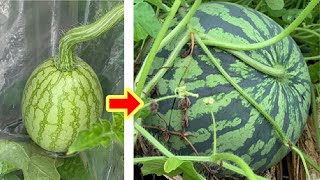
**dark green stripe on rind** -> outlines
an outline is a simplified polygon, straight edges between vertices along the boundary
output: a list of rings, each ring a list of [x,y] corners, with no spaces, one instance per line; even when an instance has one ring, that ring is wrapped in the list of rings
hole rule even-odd
[[[188,110],[189,127],[186,131],[194,135],[187,138],[201,154],[210,154],[212,150],[213,134],[212,122],[210,112],[214,112],[217,125],[217,142],[218,152],[230,152],[241,156],[256,171],[263,171],[283,158],[288,151],[281,141],[278,135],[271,127],[267,120],[246,100],[234,88],[220,73],[213,65],[211,61],[199,47],[195,46],[193,57],[188,68],[188,79],[183,83],[179,83],[181,79],[185,79],[184,74],[188,62],[178,58],[173,66],[159,82],[158,86],[161,96],[173,94],[176,87],[185,85],[188,90],[199,94],[200,98],[190,98],[192,105]],[[291,37],[286,37],[281,41],[260,50],[248,51],[242,51],[253,59],[271,67],[280,66],[285,68],[287,72],[286,78],[278,79],[262,73],[247,65],[233,56],[216,48],[209,48],[213,55],[224,69],[244,91],[260,104],[264,109],[277,123],[291,141],[296,142],[300,136],[305,125],[310,103],[310,80],[307,68],[299,49]],[[253,10],[227,3],[207,3],[200,6],[191,22],[192,27],[197,30],[219,38],[223,41],[242,43],[260,42],[270,38],[280,33],[282,28],[266,16]],[[159,103],[159,114],[152,116],[144,121],[146,124],[164,127],[168,125],[170,130],[181,131],[181,123],[182,113],[178,106],[178,100],[171,99]],[[161,141],[178,154],[187,155],[193,153],[192,148],[176,136],[171,136],[169,142],[165,142],[160,134]],[[167,59],[169,50],[166,48],[157,55],[156,66],[162,68],[157,59]],[[206,96],[215,99],[214,104],[209,106],[204,105],[203,100]]]
[[[97,77],[91,68],[83,61],[79,59],[77,68],[70,72],[64,72],[60,71],[55,67],[53,59],[49,59],[35,69],[26,84],[23,96],[22,105],[23,119],[30,137],[39,145],[46,150],[58,152],[65,152],[75,138],[79,131],[86,129],[101,116],[103,107],[103,98],[102,89]]]

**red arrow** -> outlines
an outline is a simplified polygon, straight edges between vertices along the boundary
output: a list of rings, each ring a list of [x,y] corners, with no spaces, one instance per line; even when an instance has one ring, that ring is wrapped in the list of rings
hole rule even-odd
[[[144,104],[142,100],[130,89],[129,88],[125,88],[125,90],[124,95],[108,95],[106,98],[106,110],[109,112],[124,112],[124,118],[126,119],[130,119]]]

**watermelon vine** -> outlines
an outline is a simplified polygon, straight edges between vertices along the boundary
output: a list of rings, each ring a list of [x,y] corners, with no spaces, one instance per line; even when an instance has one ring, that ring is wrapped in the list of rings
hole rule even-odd
[[[268,46],[272,46],[276,43],[281,41],[296,29],[307,16],[316,6],[320,0],[312,0],[294,21],[284,30],[273,37],[264,40],[260,42],[249,43],[229,42],[221,41],[221,38],[217,37],[204,31],[202,26],[197,24],[195,19],[200,17],[200,14],[208,10],[205,6],[202,6],[202,10],[194,20],[193,18],[201,3],[201,0],[196,0],[188,13],[173,29],[164,39],[164,34],[168,29],[168,21],[172,21],[172,13],[176,13],[177,8],[181,2],[176,0],[173,5],[169,15],[165,22],[165,26],[161,28],[159,33],[140,71],[135,80],[136,88],[136,92],[144,98],[147,97],[152,90],[157,84],[162,83],[161,87],[163,92],[164,81],[171,86],[170,81],[172,77],[177,75],[177,73],[163,80],[164,75],[169,71],[167,67],[177,66],[190,68],[188,63],[181,63],[193,55],[191,54],[186,58],[178,60],[178,54],[184,45],[194,37],[189,36],[191,32],[196,40],[196,44],[200,46],[201,50],[196,50],[203,52],[209,60],[200,59],[208,64],[209,61],[214,64],[214,67],[218,69],[220,73],[241,96],[249,102],[265,119],[276,133],[274,136],[278,136],[286,148],[285,151],[292,150],[296,152],[301,158],[306,171],[306,175],[310,180],[310,177],[305,160],[316,169],[320,169],[315,163],[311,161],[309,157],[302,153],[291,141],[292,137],[287,137],[286,132],[279,126],[275,120],[266,109],[247,93],[244,89],[239,86],[237,80],[229,75],[221,64],[221,60],[218,61],[216,55],[214,57],[213,53],[218,53],[222,50],[229,53],[251,67],[265,75],[273,76],[279,83],[286,83],[287,79],[290,75],[283,65],[278,65],[270,66],[253,59],[241,50],[259,50]],[[136,158],[134,163],[141,163],[145,164],[146,162],[159,160],[168,161],[174,157],[184,161],[203,162],[214,162],[216,152],[214,149],[211,160],[208,156],[176,156],[164,146],[147,131],[142,127],[140,123],[145,117],[138,120],[135,124],[135,129],[160,151],[167,157],[152,157]],[[156,57],[158,62],[162,58],[167,60],[161,66],[166,68],[161,68],[156,72],[152,74],[153,78],[144,86],[150,70],[154,71],[156,69],[151,69],[153,61]],[[179,40],[174,43],[170,44],[170,55],[157,58],[156,53],[160,52],[167,45],[174,40]],[[170,95],[163,93],[161,95],[168,95],[155,100],[157,102],[174,97],[176,95]],[[246,167],[242,166],[250,180],[254,178],[253,173],[246,171]],[[178,111],[170,110],[164,111],[163,117],[170,113],[175,113]],[[179,85],[186,83],[188,86],[188,81],[184,82],[184,80],[180,79]],[[308,103],[310,94],[304,98]],[[239,159],[235,158],[234,161],[239,165]],[[272,59],[270,54],[266,53],[266,56],[270,59]],[[310,91],[306,82],[306,92]],[[303,121],[307,120],[305,115],[302,116]],[[223,156],[222,160],[227,160],[227,156]],[[213,46],[219,48],[210,48],[207,46]],[[148,119],[147,124],[150,125],[150,119]],[[306,114],[306,110],[302,110],[304,114]],[[243,175],[243,172],[235,171]],[[199,57],[205,56],[200,53]],[[160,43],[158,39],[163,39]],[[200,175],[199,179],[204,179]],[[192,86],[191,89],[197,89]],[[169,172],[163,172],[168,175]],[[194,64],[200,63],[196,61]],[[170,127],[175,129],[175,126]],[[216,138],[213,142],[216,143]],[[163,140],[162,143],[167,143]],[[205,66],[201,66],[203,69]],[[183,77],[186,79],[189,77]]]

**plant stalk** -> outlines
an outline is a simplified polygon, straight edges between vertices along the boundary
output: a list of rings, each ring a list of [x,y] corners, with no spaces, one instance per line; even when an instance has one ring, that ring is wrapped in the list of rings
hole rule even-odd
[[[312,105],[311,103],[312,113],[312,117],[315,130],[315,134],[317,143],[317,147],[316,145],[318,151],[320,151],[320,133],[318,116],[319,118],[318,113],[318,109],[316,100],[315,87],[313,84],[311,87],[311,99]]]
[[[313,60],[320,60],[320,55],[316,56],[308,57],[304,57],[305,62],[306,61]]]
[[[70,30],[60,39],[59,46],[59,54],[55,61],[56,67],[61,71],[72,71],[76,66],[76,61],[77,57],[75,53],[75,49],[76,45],[82,42],[90,40],[95,38],[108,31],[123,19],[124,15],[124,5],[120,4],[112,9],[99,19],[91,24],[74,28]]]
[[[305,159],[301,151],[295,146],[292,147],[293,151],[294,151],[299,155],[303,164],[306,174],[306,175],[308,179],[309,180],[311,180],[310,174],[307,166],[306,163]]]

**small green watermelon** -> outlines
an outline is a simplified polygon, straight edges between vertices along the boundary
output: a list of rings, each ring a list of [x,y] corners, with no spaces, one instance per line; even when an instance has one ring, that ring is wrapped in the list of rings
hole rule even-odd
[[[103,108],[103,95],[101,86],[95,73],[89,65],[79,58],[77,58],[75,68],[71,71],[60,71],[55,65],[54,59],[50,58],[38,66],[33,72],[28,80],[23,93],[22,106],[22,117],[26,128],[29,135],[38,145],[44,149],[55,152],[66,152],[68,148],[81,130],[88,129],[93,123],[99,119],[102,114]]]

